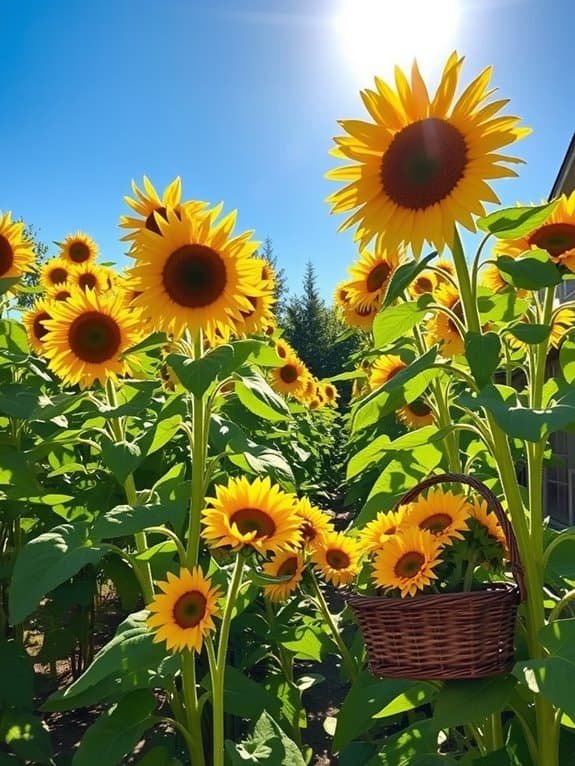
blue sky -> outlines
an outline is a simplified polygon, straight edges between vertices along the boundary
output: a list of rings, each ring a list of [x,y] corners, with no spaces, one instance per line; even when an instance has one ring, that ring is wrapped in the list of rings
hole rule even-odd
[[[467,57],[462,79],[467,82],[489,63],[495,65],[494,85],[512,101],[508,111],[522,116],[535,132],[516,148],[527,161],[518,180],[500,182],[496,187],[504,203],[540,201],[550,189],[575,126],[575,37],[575,8],[570,0],[427,0],[435,13],[419,13],[412,0],[381,0],[375,17],[371,11],[378,0],[352,0],[365,13],[349,16],[350,0],[111,0],[0,0],[2,75],[0,79],[2,170],[0,176],[0,207],[36,226],[43,241],[58,240],[77,228],[89,232],[100,244],[103,260],[125,261],[117,223],[132,179],[147,174],[158,188],[181,174],[186,197],[225,202],[227,208],[238,207],[241,228],[254,228],[258,239],[270,236],[293,289],[297,290],[308,258],[316,265],[322,293],[328,298],[356,254],[351,235],[336,234],[338,219],[331,216],[323,199],[336,186],[322,177],[333,162],[327,154],[338,118],[365,118],[357,90],[368,85],[370,72],[389,78],[393,57],[405,65],[415,53],[423,60],[424,76],[434,84],[444,57],[454,48]]]

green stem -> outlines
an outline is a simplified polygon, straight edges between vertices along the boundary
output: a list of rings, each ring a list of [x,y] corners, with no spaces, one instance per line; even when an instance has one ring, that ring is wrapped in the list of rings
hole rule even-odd
[[[149,604],[154,598],[153,580],[149,561],[134,560],[139,573],[139,578],[142,583],[143,589],[143,596],[146,604]],[[124,483],[124,489],[129,506],[137,506],[137,494],[133,475],[129,474]],[[144,553],[148,548],[146,532],[136,532],[134,536],[135,543],[138,554]]]
[[[333,638],[341,654],[342,660],[351,681],[354,682],[358,676],[358,669],[356,664],[342,638],[338,628],[322,593],[314,573],[310,571],[310,577],[313,587],[314,593],[324,618],[329,627]]]
[[[187,746],[192,765],[195,766],[194,754],[195,752],[195,744],[193,739],[186,727],[177,720],[164,716],[160,717],[155,717],[154,720],[158,723],[166,723],[175,728],[182,736]]]
[[[468,561],[463,581],[463,592],[470,592],[471,590],[476,563],[476,558],[472,555]]]
[[[160,526],[147,527],[146,533],[164,535],[175,544],[181,565],[184,566],[186,558],[186,551],[177,534],[172,530],[166,527]]]
[[[543,567],[543,574],[547,567],[551,553],[562,543],[569,540],[575,540],[575,531],[571,530],[566,530],[558,534],[548,545],[545,550],[542,561]]]
[[[187,650],[182,652],[181,658],[182,662],[182,677],[183,691],[188,730],[191,736],[193,751],[190,752],[192,766],[205,766],[205,762],[201,722],[201,712],[198,704],[196,682],[196,670],[195,655],[193,651]]]
[[[504,747],[504,738],[502,726],[501,715],[500,713],[495,713],[490,716],[491,739],[494,752]]]
[[[562,611],[569,602],[575,598],[575,588],[567,592],[554,607],[549,615],[548,622],[552,622],[558,619]]]

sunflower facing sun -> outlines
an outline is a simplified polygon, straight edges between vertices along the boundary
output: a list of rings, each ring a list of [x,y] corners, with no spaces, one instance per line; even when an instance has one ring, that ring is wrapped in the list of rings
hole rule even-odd
[[[397,355],[382,355],[375,360],[371,368],[371,372],[369,378],[369,384],[372,390],[374,390],[386,384],[396,375],[407,367],[406,363]]]
[[[24,236],[24,223],[12,221],[10,212],[3,213],[0,210],[0,279],[19,278],[23,273],[33,270],[34,256],[33,243]]]
[[[405,515],[405,508],[400,508],[396,511],[382,512],[378,513],[376,518],[360,530],[360,541],[365,550],[372,552],[378,550],[400,531]]]
[[[61,257],[51,259],[42,265],[40,269],[40,284],[47,290],[57,285],[61,285],[68,282],[72,268],[73,268],[69,261]]]
[[[95,241],[88,235],[78,230],[75,234],[68,235],[62,243],[57,243],[60,247],[60,257],[69,264],[83,264],[96,261],[98,254],[98,247]]]
[[[392,276],[400,261],[400,255],[397,251],[388,252],[384,250],[372,253],[368,251],[363,251],[360,256],[349,269],[350,278],[347,284],[347,301],[356,306],[367,306],[380,305],[381,301],[385,294]]]
[[[456,539],[463,539],[463,532],[467,530],[470,511],[467,499],[464,495],[458,495],[438,489],[431,489],[426,496],[421,496],[410,505],[406,513],[405,519],[406,523],[430,532],[440,544],[447,544]]]
[[[507,165],[519,160],[499,153],[501,149],[528,134],[528,129],[516,127],[520,118],[498,114],[506,101],[489,101],[491,68],[486,69],[454,100],[463,61],[455,52],[448,58],[436,94],[431,99],[415,61],[413,65],[410,83],[401,69],[396,68],[396,90],[379,78],[375,78],[376,89],[361,92],[362,100],[373,121],[344,120],[339,123],[347,135],[335,139],[334,156],[355,163],[333,169],[327,174],[330,179],[344,182],[346,186],[329,196],[333,214],[353,211],[340,228],[346,229],[357,225],[357,239],[363,249],[375,237],[377,245],[393,249],[408,241],[417,257],[425,240],[439,250],[452,244],[455,224],[460,223],[472,231],[476,230],[473,217],[485,215],[484,202],[499,202],[488,182],[494,179],[518,175]]]
[[[264,586],[264,594],[271,602],[284,602],[297,588],[302,579],[304,567],[304,560],[302,555],[294,552],[285,551],[277,553],[271,561],[264,563],[262,569],[265,574],[275,577],[290,577],[290,579],[271,585]]]
[[[432,583],[438,577],[433,568],[439,566],[441,547],[436,538],[428,531],[411,527],[394,536],[377,553],[374,561],[373,578],[378,587],[388,589],[399,589],[401,597],[412,596]]]
[[[148,618],[147,624],[155,632],[154,643],[165,641],[167,650],[174,652],[185,650],[201,652],[203,640],[210,632],[215,630],[214,617],[220,615],[217,602],[221,595],[219,588],[212,588],[210,579],[205,577],[199,566],[192,569],[181,569],[178,577],[168,571],[167,581],[157,583],[163,594],[157,595],[147,609],[152,613]]]
[[[300,527],[302,535],[302,545],[309,550],[315,549],[326,535],[335,531],[331,517],[323,511],[312,504],[307,497],[303,497],[296,502],[296,512],[300,520]]]
[[[44,340],[48,330],[44,325],[44,321],[52,319],[52,311],[50,301],[42,299],[37,301],[31,309],[23,314],[23,323],[26,329],[28,340],[31,347],[37,354],[43,354],[44,350]]]
[[[359,562],[363,551],[358,541],[340,532],[329,532],[323,537],[321,542],[313,552],[312,559],[316,567],[324,579],[336,586],[349,584],[359,572]]]

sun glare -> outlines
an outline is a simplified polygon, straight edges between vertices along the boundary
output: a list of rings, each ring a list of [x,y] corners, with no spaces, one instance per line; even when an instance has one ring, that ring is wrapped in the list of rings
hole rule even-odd
[[[414,57],[428,71],[454,47],[459,15],[459,0],[342,0],[340,8],[335,18],[336,33],[348,67],[356,78],[367,85],[375,74],[388,78],[394,64],[409,66]]]

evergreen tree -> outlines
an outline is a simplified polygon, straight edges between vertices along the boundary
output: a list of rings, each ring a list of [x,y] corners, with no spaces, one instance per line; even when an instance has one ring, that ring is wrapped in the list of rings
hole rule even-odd
[[[34,246],[36,271],[25,273],[21,279],[21,284],[28,288],[34,288],[39,290],[39,269],[42,264],[49,260],[48,253],[49,248],[47,244],[39,240],[38,235],[38,231],[32,226],[27,226],[24,233],[27,239],[31,240]],[[28,309],[32,307],[38,297],[37,293],[29,293],[19,292],[17,295],[16,305],[22,309]]]

